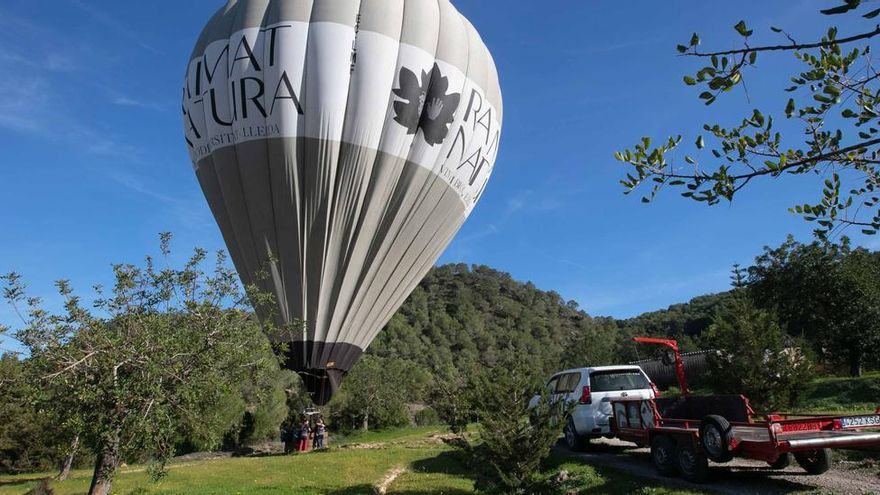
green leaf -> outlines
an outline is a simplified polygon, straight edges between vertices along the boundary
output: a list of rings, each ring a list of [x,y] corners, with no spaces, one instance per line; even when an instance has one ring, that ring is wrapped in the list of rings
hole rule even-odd
[[[699,135],[695,143],[696,145],[699,149],[703,149],[704,147],[704,141],[702,135]]]
[[[697,33],[693,33],[691,38],[690,41],[690,46],[696,46],[700,44],[700,39]]]
[[[688,47],[683,45],[680,45],[680,44],[676,46],[677,51],[680,53],[684,53],[688,51]]]
[[[782,32],[782,28],[781,30],[780,28],[771,26],[770,28],[772,32],[778,33]]]
[[[872,19],[880,15],[880,9],[876,9],[863,15],[864,18],[868,19]]]
[[[740,20],[734,27],[737,32],[741,35],[745,37],[747,37],[751,35],[753,31],[752,30],[748,30],[746,25],[744,21]]]
[[[757,56],[757,52],[751,52],[749,55],[749,63],[753,65],[755,64]]]
[[[825,15],[835,15],[842,14],[855,9],[859,6],[861,0],[845,0],[845,4],[832,8],[819,11]]]
[[[685,84],[686,84],[690,86],[697,84],[694,78],[690,76],[684,76],[683,81],[684,79]]]
[[[795,108],[795,104],[794,99],[790,98],[786,106],[785,111],[787,117],[791,117],[794,112]]]

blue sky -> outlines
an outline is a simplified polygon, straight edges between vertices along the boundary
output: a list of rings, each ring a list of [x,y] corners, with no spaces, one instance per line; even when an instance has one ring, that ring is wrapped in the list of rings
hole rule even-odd
[[[626,317],[727,288],[730,265],[750,262],[764,245],[778,245],[789,233],[808,241],[812,227],[786,211],[790,205],[817,197],[819,183],[813,178],[761,184],[743,192],[734,204],[708,208],[668,194],[649,207],[623,194],[618,182],[625,170],[611,155],[647,134],[659,138],[682,131],[691,142],[704,121],[730,124],[740,119],[743,106],[777,110],[787,75],[798,66],[790,55],[763,59],[764,74],[748,80],[748,101],[741,91],[707,110],[680,81],[693,62],[676,56],[675,47],[697,30],[709,46],[730,48],[739,40],[731,26],[744,16],[760,40],[773,40],[769,25],[786,27],[803,40],[825,31],[829,19],[817,15],[818,9],[835,2],[817,0],[716,2],[674,0],[662,2],[455,0],[455,4],[473,21],[496,58],[505,99],[505,129],[496,171],[480,204],[440,261],[486,264],[574,300],[592,314]],[[22,272],[34,293],[57,305],[51,281],[64,277],[85,294],[93,284],[108,282],[110,263],[137,260],[155,251],[159,231],[174,231],[178,252],[194,247],[222,248],[222,241],[193,175],[180,130],[180,86],[187,59],[199,29],[223,0],[124,2],[112,0],[56,0],[50,3],[27,0],[4,0],[0,6],[0,193],[0,271]],[[842,35],[869,26],[852,15],[840,25]],[[856,243],[878,249],[880,241],[851,232]],[[15,324],[14,314],[0,306],[0,323]]]

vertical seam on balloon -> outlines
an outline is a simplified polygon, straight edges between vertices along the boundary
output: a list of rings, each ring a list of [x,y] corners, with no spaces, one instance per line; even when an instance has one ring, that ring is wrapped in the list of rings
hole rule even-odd
[[[463,16],[457,13],[457,18],[461,24],[464,31],[467,35],[468,43],[467,42],[468,54],[468,62],[464,80],[463,79],[462,93],[465,89],[470,76],[471,62],[473,52],[472,35],[471,37],[472,31],[471,26],[465,20]],[[415,277],[411,276],[406,285],[412,285],[412,281]],[[462,219],[462,223],[453,231],[456,232],[460,229],[463,224],[464,219]],[[467,207],[465,204],[462,214],[466,214]],[[449,238],[450,239],[446,242],[449,243],[454,235]],[[391,311],[392,315],[388,316],[388,320],[393,315],[393,311]],[[405,300],[406,294],[401,297]],[[395,299],[400,300],[401,296],[399,296]],[[447,192],[449,191],[444,191],[444,196]],[[414,273],[417,277],[418,272]],[[377,331],[375,335],[379,335]],[[477,47],[478,50],[481,47]]]
[[[411,225],[415,214],[424,203],[430,191],[440,178],[432,168],[428,173],[413,201],[413,206],[401,221],[397,230],[398,234]],[[443,14],[440,2],[445,0],[437,0],[438,18],[439,24],[437,42],[434,52],[434,63],[436,64],[440,43],[443,35]],[[422,224],[418,229],[416,233],[410,240],[409,244],[403,250],[399,259],[391,273],[395,273],[421,233],[426,225]],[[373,326],[370,322],[376,323],[376,307],[372,307],[365,316],[365,329]],[[410,160],[417,139],[413,139],[404,167],[417,166]],[[389,277],[378,292],[384,293],[394,277]],[[432,217],[440,203],[437,203],[426,216],[426,220]],[[396,243],[397,237],[396,235],[386,254],[388,256]],[[429,89],[434,76],[433,66],[431,76],[428,82]],[[419,120],[423,117],[428,105],[424,105]],[[468,52],[470,58],[470,37],[468,37]],[[400,290],[392,290],[392,297]],[[359,333],[356,338],[361,339],[364,335]],[[383,306],[380,316],[386,310]],[[458,20],[462,18],[456,11]],[[466,33],[468,28],[462,23]],[[466,84],[467,78],[466,75],[463,84]],[[404,275],[404,279],[411,278]],[[409,285],[408,281],[405,285]]]
[[[309,250],[309,222],[306,216],[308,209],[305,187],[307,181],[305,176],[308,172],[308,150],[309,144],[306,131],[308,126],[307,115],[303,120],[302,134],[303,174],[301,181],[303,188],[300,192],[301,223],[300,240],[301,265],[302,307],[302,317],[306,332],[302,345],[305,350],[302,356],[307,360],[300,365],[304,369],[309,369],[314,356],[308,350],[307,342],[310,340],[314,341],[316,336],[316,329],[313,321],[309,322],[309,296],[310,288],[307,282],[307,274],[309,270],[308,256]],[[314,18],[318,0],[312,0],[308,24],[306,28],[306,45],[304,51],[302,88],[303,94],[302,98],[306,114],[308,113],[310,93],[308,89],[309,65],[309,53],[312,42],[312,22]]]
[[[270,267],[274,265],[280,287],[275,287],[274,293],[277,300],[276,309],[278,313],[275,319],[283,325],[288,323],[289,315],[284,314],[290,309],[286,302],[286,284],[280,252],[278,224],[276,220],[275,195],[273,184],[272,163],[272,156],[270,152],[270,138],[267,131],[267,136],[264,142],[265,146],[266,160],[265,164],[268,190],[268,199],[271,216],[271,223],[273,236],[269,250],[276,260],[268,259],[266,264]],[[266,1],[259,29],[267,25],[271,2]],[[266,55],[269,48],[264,34],[263,70],[267,70],[266,61],[270,58]],[[266,103],[267,93],[264,82],[264,88],[262,97],[263,109],[269,108]],[[264,115],[264,126],[268,131],[268,111]],[[258,36],[263,33],[258,32]]]
[[[378,223],[378,228],[374,235],[369,250],[382,258],[378,263],[373,263],[377,267],[367,285],[362,286],[362,290],[369,290],[374,283],[384,261],[390,253],[390,250],[393,245],[393,238],[388,249],[381,253],[382,241],[388,239],[388,234],[393,231],[394,221],[397,217],[393,212],[399,212],[399,205],[402,204],[403,196],[398,201],[394,201],[401,186],[401,180],[407,168],[407,164],[408,160],[404,158],[400,173],[397,178],[389,196],[389,202],[385,207]],[[361,324],[361,326],[351,338],[352,342],[356,342],[360,339],[364,332],[364,328],[369,326],[368,320],[365,319]],[[401,39],[399,44],[403,45],[403,29],[406,25],[407,13],[407,6],[404,2],[404,14],[402,20]],[[355,316],[359,313],[364,301],[363,297],[355,309]],[[418,129],[411,140],[409,151],[418,136]],[[386,280],[382,287],[387,286],[389,280]],[[438,44],[440,33],[438,26]],[[438,6],[438,23],[439,21],[439,4]],[[369,316],[370,312],[369,310],[365,316]],[[400,54],[398,54],[398,59],[400,62]],[[436,56],[436,45],[435,47],[435,58]],[[386,123],[388,123],[387,116]],[[398,207],[391,207],[394,205]],[[384,233],[380,238],[379,236]]]
[[[427,174],[428,179],[421,186],[412,201],[413,208],[407,210],[401,218],[396,215],[392,216],[389,232],[394,232],[389,249],[383,254],[382,265],[397,244],[398,236],[411,224],[412,220],[417,214],[427,192],[434,182],[430,176],[437,176],[431,171]],[[443,15],[440,2],[445,0],[436,0],[437,22],[437,36],[433,52],[433,62],[427,83],[427,89],[431,87],[435,74],[433,67],[436,63],[441,40],[443,35]],[[393,277],[409,249],[415,241],[416,237],[412,237],[408,246],[403,250],[388,278],[379,286],[379,294],[385,294],[395,277]],[[367,312],[363,326],[353,338],[359,342],[365,334],[369,333],[377,307],[373,306]],[[414,164],[410,159],[418,143],[419,127],[410,143],[402,172]],[[401,202],[405,201],[409,195],[409,184],[404,184],[405,189],[401,198]],[[424,118],[427,111],[427,101],[422,105],[419,122]],[[398,181],[393,196],[401,186],[401,182]],[[422,225],[416,234],[420,233],[424,225]],[[401,210],[397,209],[395,211],[399,214]],[[396,223],[398,228],[393,229]],[[392,287],[392,296],[395,291]],[[436,209],[436,204],[432,211]]]
[[[251,277],[251,282],[261,286],[256,280],[257,267],[250,266],[255,260],[248,261],[248,251],[256,257],[256,251],[253,247],[252,230],[250,224],[250,217],[246,202],[243,201],[244,217],[247,221],[247,230],[251,232],[251,238],[241,239],[238,230],[235,226],[231,210],[227,207],[232,228],[232,235],[236,238],[242,258],[244,264],[247,269],[254,272]],[[237,8],[232,16],[230,23],[224,27],[223,34],[228,44],[239,17],[245,9],[236,4]],[[241,179],[237,149],[233,145],[233,151],[235,155],[235,172],[238,177],[238,188],[243,199],[245,197]],[[223,77],[227,86],[229,83],[229,77],[228,54],[227,62]],[[214,164],[218,179],[218,184],[220,181],[220,174],[215,159]],[[227,105],[232,108],[227,98]],[[228,96],[233,96],[231,90]],[[252,249],[246,249],[249,244]],[[229,127],[234,128],[234,123]],[[223,188],[220,183],[221,193]],[[224,204],[226,204],[225,197]]]
[[[365,285],[371,267],[363,267],[358,275],[353,288],[354,296],[340,324],[354,323],[349,318],[355,318],[363,304],[365,299],[362,291],[370,285]],[[383,231],[384,220],[388,208],[388,204],[380,205],[381,212],[377,212],[376,229],[372,234],[366,246],[365,260],[369,260],[375,253],[378,243],[379,233]],[[376,157],[373,164],[374,171],[380,161],[387,161],[388,155],[382,152],[382,142],[386,129],[390,122],[389,118],[391,114],[392,97],[390,93],[388,97],[389,102],[380,136]],[[399,64],[403,33],[407,16],[407,1],[401,0],[402,4],[400,24],[400,30],[397,42],[398,51],[394,79],[397,80],[397,68]],[[369,209],[364,209],[357,227],[359,237]],[[376,183],[376,187],[370,187],[375,191],[385,192],[389,186]],[[391,200],[393,196],[393,189],[386,199]],[[370,186],[375,185],[372,178]],[[377,197],[371,195],[371,200]],[[392,90],[395,83],[392,81]],[[371,279],[376,277],[375,273]]]
[[[248,196],[243,178],[242,167],[242,160],[239,151],[239,147],[242,143],[237,142],[232,148],[235,158],[235,172],[238,178],[238,184],[241,196],[244,213],[243,217],[247,223],[247,231],[251,234],[248,238],[250,247],[255,263],[252,281],[261,291],[271,293],[272,291],[265,279],[261,279],[262,266],[264,262],[261,258],[260,249],[257,245],[255,232],[251,214],[251,208],[248,204]],[[227,40],[231,38],[240,23],[244,29],[244,23],[240,21],[246,16],[248,4],[243,4],[236,12],[230,25]],[[232,100],[228,106],[233,109],[235,114],[235,91],[230,89],[229,96]],[[227,54],[227,65],[225,74],[226,84],[230,84],[229,54]],[[235,130],[236,122],[233,118],[231,129]],[[235,54],[231,53],[232,58],[235,59]]]
[[[352,102],[352,83],[354,79],[354,73],[357,62],[356,55],[357,45],[360,32],[360,23],[363,5],[363,0],[357,0],[357,8],[354,29],[354,37],[352,43],[352,65],[349,72],[348,88],[345,107],[343,113],[343,123],[340,131],[339,142],[339,152],[336,157],[335,186],[329,201],[328,216],[324,258],[324,266],[329,262],[329,254],[332,244],[341,242],[335,234],[334,230],[339,222],[336,217],[340,199],[343,167],[342,168],[343,153],[345,146],[344,140],[349,107]],[[326,289],[330,300],[326,303],[334,305],[338,301],[339,285],[334,279]],[[325,322],[325,342],[335,341],[338,337],[338,332],[334,332],[332,339],[330,334],[332,330],[330,326],[333,321],[333,312],[328,310],[329,314]],[[322,271],[321,287],[324,294],[324,271]],[[325,351],[325,354],[332,353],[334,345],[330,344],[330,351]],[[337,265],[336,273],[344,273],[344,267],[342,271]],[[343,246],[333,246],[341,252]],[[349,205],[342,209],[344,214],[345,210],[349,209]]]

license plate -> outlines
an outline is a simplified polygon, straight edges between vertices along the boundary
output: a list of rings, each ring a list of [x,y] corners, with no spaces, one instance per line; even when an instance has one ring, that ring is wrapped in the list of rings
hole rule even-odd
[[[841,423],[843,428],[863,427],[880,426],[880,415],[872,415],[868,416],[845,417],[841,418]]]

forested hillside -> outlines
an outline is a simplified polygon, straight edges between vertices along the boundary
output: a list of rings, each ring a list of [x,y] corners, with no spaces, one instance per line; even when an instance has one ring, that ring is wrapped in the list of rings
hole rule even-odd
[[[694,350],[700,346],[693,340],[709,327],[717,310],[728,297],[728,293],[699,296],[691,301],[624,320],[592,316],[579,309],[576,302],[566,300],[556,292],[540,290],[533,283],[516,281],[508,274],[488,267],[453,264],[434,268],[425,278],[371,346],[369,352],[377,356],[410,360],[429,370],[450,368],[464,369],[473,364],[493,366],[500,356],[514,352],[548,373],[565,366],[597,365],[629,361],[638,357],[629,339],[633,336],[671,336],[680,340],[685,350]],[[639,357],[644,357],[654,350],[642,348]]]
[[[540,290],[529,282],[524,283],[513,280],[510,275],[487,267],[454,264],[435,268],[422,281],[370,348],[371,353],[384,357],[396,357],[411,360],[432,370],[451,367],[464,368],[472,364],[494,365],[501,356],[512,352],[521,355],[547,371],[558,367],[569,345],[585,335],[598,333],[596,321],[578,308],[574,301],[566,302],[559,294]],[[609,332],[605,339],[614,339],[614,332]]]

